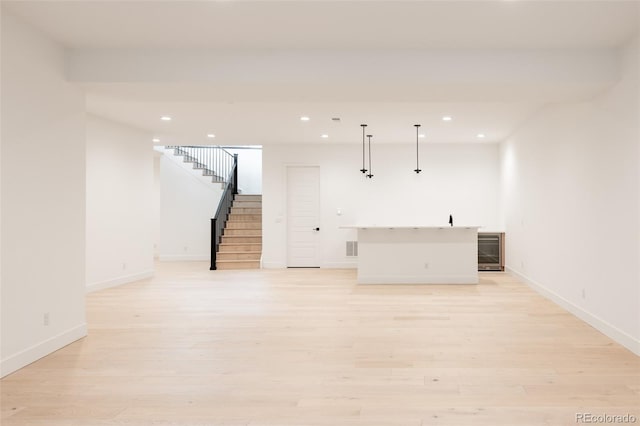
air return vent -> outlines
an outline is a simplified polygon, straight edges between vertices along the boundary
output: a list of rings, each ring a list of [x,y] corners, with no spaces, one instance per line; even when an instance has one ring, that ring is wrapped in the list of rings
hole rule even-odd
[[[349,257],[357,257],[358,255],[358,242],[356,241],[346,241],[346,256]]]

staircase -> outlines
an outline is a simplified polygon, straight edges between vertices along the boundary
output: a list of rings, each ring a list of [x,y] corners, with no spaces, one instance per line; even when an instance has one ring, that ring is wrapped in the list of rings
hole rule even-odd
[[[237,194],[234,198],[229,217],[226,224],[216,258],[216,269],[260,269],[260,264],[262,241],[262,195],[245,195]]]

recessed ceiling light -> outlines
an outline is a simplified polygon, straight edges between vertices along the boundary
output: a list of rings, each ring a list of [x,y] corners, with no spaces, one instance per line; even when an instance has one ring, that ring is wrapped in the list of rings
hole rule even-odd
[[[170,121],[173,119],[169,116],[162,116],[161,119],[163,121]]]
[[[450,116],[443,116],[442,119],[444,121],[451,121],[452,119],[452,117]]]
[[[301,116],[300,119],[302,121],[309,121],[310,119],[310,117],[306,116]]]
[[[157,143],[161,142],[160,141],[160,139],[158,138],[154,138],[153,137],[152,142]]]
[[[479,139],[485,138],[485,134],[479,133],[478,135],[477,133],[477,138],[481,138]]]
[[[210,138],[215,138],[215,134],[207,134],[207,137]]]
[[[419,136],[418,134],[419,138],[424,138],[425,136],[425,134],[419,134]]]
[[[322,134],[321,137],[323,138],[327,138],[330,136],[327,134]]]

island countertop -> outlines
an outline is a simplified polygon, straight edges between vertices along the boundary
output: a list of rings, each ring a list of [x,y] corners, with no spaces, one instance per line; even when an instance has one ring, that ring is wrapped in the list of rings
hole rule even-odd
[[[479,229],[483,226],[459,225],[452,226],[448,225],[439,225],[441,226],[433,225],[428,226],[420,225],[381,225],[374,224],[370,225],[348,225],[338,227],[344,229]]]

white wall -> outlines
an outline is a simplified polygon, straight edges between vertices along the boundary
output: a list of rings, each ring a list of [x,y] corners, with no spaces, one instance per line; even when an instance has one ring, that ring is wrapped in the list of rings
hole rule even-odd
[[[262,148],[224,148],[232,154],[238,154],[238,182],[239,192],[243,194],[262,194]]]
[[[265,267],[286,267],[286,165],[316,165],[320,167],[320,188],[321,266],[326,267],[355,267],[355,260],[345,257],[345,240],[356,240],[355,231],[339,229],[339,226],[358,224],[432,225],[447,224],[450,213],[454,216],[455,224],[483,226],[485,231],[498,229],[498,201],[499,163],[498,146],[494,144],[434,144],[422,143],[420,165],[422,172],[418,176],[415,172],[415,144],[372,144],[372,166],[374,177],[366,180],[360,171],[362,158],[361,144],[312,145],[268,145],[263,147],[263,263]],[[339,208],[343,214],[336,214]]]
[[[176,163],[175,159],[171,158],[170,154],[164,154],[160,160],[160,221],[161,231],[160,240],[159,259],[164,261],[175,260],[208,260],[210,256],[210,220],[215,214],[222,191],[221,184],[213,184],[209,178],[203,178],[195,175],[195,171]]]
[[[159,259],[160,247],[161,225],[160,210],[161,206],[160,167],[162,154],[160,152],[154,151],[153,168],[153,187],[152,202],[153,206],[152,210],[153,218],[153,255],[155,259]]]
[[[1,78],[2,100],[2,158],[1,170],[2,194],[1,243],[2,261],[0,374],[4,376],[86,335],[84,299],[85,289],[85,135],[84,98],[80,90],[66,82],[64,76],[64,55],[62,49],[3,10],[2,17],[2,74]],[[45,326],[45,316],[48,312],[49,324]]]
[[[88,290],[95,290],[150,277],[153,273],[153,227],[154,223],[153,194],[153,152],[149,133],[89,114],[86,128],[87,154],[87,191],[86,279]]]
[[[502,146],[502,178],[506,231],[507,267],[522,276],[543,293],[608,335],[640,354],[640,274],[638,267],[640,257],[639,166],[639,129],[638,38],[622,52],[623,71],[620,82],[593,102],[549,106],[532,118]]]

